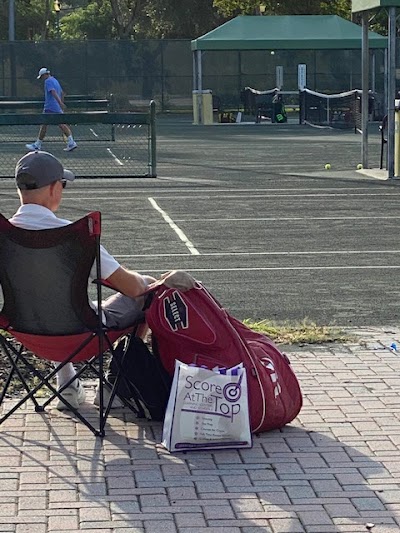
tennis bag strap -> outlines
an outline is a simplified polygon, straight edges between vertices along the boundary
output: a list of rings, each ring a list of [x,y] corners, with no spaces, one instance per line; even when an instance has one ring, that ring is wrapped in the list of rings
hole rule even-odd
[[[269,338],[253,331],[231,316],[201,284],[197,284],[196,288],[184,292],[161,285],[154,292],[153,297],[145,313],[147,322],[156,341],[160,360],[167,371],[172,377],[176,359],[188,364],[204,365],[209,368],[220,367],[232,367],[242,362],[247,369],[249,398],[249,407],[251,428],[254,433],[282,427],[296,417],[302,406],[302,397],[299,384],[287,357],[275,345]]]

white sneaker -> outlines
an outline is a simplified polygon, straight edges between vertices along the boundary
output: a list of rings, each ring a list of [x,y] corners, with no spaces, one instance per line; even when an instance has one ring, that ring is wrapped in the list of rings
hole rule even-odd
[[[77,149],[77,143],[74,141],[68,143],[66,148],[64,148],[64,151],[69,151],[67,152],[74,150],[76,147]]]
[[[36,140],[36,142],[29,144],[27,144],[25,145],[28,150],[32,151],[36,151],[41,149],[41,143],[39,144]]]
[[[103,391],[104,404],[104,408],[106,408],[111,396],[111,390],[106,386],[104,386]],[[114,409],[124,407],[124,405],[122,401],[117,397],[119,396],[115,396],[113,402],[110,409]],[[100,403],[100,393],[99,386],[97,386],[96,390],[96,394],[94,399],[93,402],[95,406],[99,407]]]
[[[83,387],[80,381],[77,379],[77,384],[73,383],[62,392],[62,396],[76,409],[78,409],[80,404],[84,402],[86,395]],[[60,410],[69,410],[69,407],[60,400],[59,399],[56,405],[56,409]]]

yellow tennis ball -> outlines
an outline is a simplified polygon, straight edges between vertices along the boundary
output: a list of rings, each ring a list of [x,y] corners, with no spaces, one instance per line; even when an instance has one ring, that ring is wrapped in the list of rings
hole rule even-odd
[[[358,170],[363,169],[363,165],[361,163],[357,165],[357,168]]]
[[[331,169],[331,165],[328,163],[326,164],[325,165],[325,169],[327,170]]]

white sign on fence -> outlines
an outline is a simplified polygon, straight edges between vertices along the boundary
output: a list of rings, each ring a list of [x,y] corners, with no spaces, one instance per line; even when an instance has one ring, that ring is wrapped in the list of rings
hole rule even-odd
[[[283,85],[283,66],[276,66],[276,87],[280,89],[282,89]]]
[[[306,88],[307,84],[307,68],[306,64],[299,64],[298,67],[298,86],[299,90],[303,90]]]

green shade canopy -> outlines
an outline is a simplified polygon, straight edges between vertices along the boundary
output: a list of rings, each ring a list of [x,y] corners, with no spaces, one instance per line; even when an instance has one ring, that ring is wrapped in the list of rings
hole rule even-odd
[[[384,7],[400,7],[400,0],[352,0],[352,12],[357,12]]]
[[[239,16],[191,42],[191,50],[285,50],[353,49],[361,49],[362,39],[362,27],[335,15],[293,15],[291,16]],[[387,48],[387,38],[373,32],[369,32],[369,48]]]

